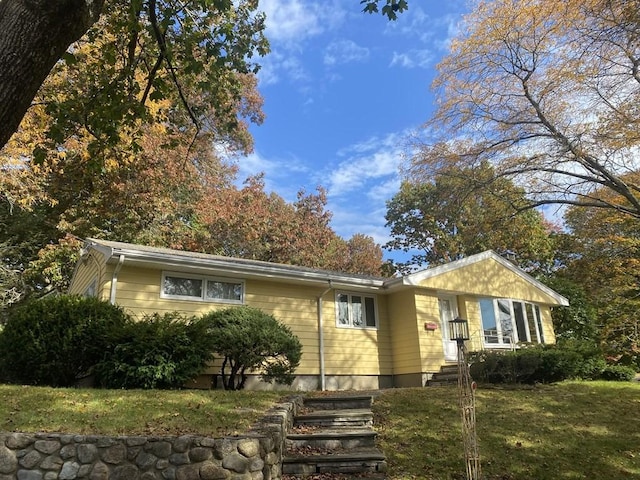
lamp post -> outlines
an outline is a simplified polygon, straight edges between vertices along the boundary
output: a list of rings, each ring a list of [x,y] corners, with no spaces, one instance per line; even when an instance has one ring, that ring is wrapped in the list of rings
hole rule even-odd
[[[478,447],[477,443],[475,413],[475,382],[472,382],[468,364],[466,358],[466,352],[465,341],[470,340],[468,321],[460,318],[456,318],[453,320],[449,321],[449,336],[451,341],[457,341],[458,381],[459,403],[462,420],[462,431],[465,454],[467,476],[467,480],[480,480],[481,471]]]

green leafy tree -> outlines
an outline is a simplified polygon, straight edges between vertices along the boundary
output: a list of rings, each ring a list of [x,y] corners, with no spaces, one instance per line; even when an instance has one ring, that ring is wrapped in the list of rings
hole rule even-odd
[[[267,52],[267,43],[263,36],[264,16],[255,12],[259,3],[255,0],[228,1],[224,0],[194,0],[184,3],[161,0],[108,0],[67,2],[61,0],[28,2],[23,0],[8,0],[0,4],[0,123],[0,146],[4,145],[19,124],[36,93],[53,67],[62,59],[69,64],[77,63],[76,47],[69,48],[75,41],[98,42],[101,50],[95,71],[96,81],[102,88],[94,90],[87,99],[93,108],[86,110],[86,122],[101,140],[108,139],[122,126],[129,124],[146,111],[145,100],[164,98],[170,94],[179,99],[194,123],[199,124],[198,103],[190,103],[182,87],[190,83],[201,90],[203,101],[217,103],[223,112],[227,93],[233,94],[233,82],[229,83],[230,74],[251,72],[256,68],[250,57]],[[74,116],[72,111],[64,109],[70,117],[61,117],[62,123]],[[226,89],[225,95],[216,96]]]
[[[249,372],[259,373],[263,381],[291,384],[294,378],[294,372],[301,360],[302,346],[298,339],[287,326],[280,323],[272,316],[252,307],[244,306],[229,308],[209,313],[201,318],[207,324],[209,333],[212,337],[214,352],[224,358],[221,371],[224,388],[228,390],[239,390],[244,388]]]
[[[466,16],[458,35],[452,40],[450,52],[439,65],[434,87],[437,97],[437,109],[425,126],[425,140],[411,164],[414,173],[427,180],[450,167],[472,167],[486,161],[495,166],[495,176],[510,178],[527,189],[525,209],[552,203],[614,209],[640,219],[640,183],[623,175],[636,170],[640,117],[640,5],[640,1],[561,0],[495,0],[474,3],[473,11]],[[616,192],[616,196],[603,197],[605,191]]]
[[[100,55],[102,68],[95,71],[105,89],[95,93],[86,112],[90,124],[96,122],[104,129],[100,134],[129,122],[144,109],[144,101],[132,105],[131,94],[138,100],[166,96],[170,89],[197,124],[199,103],[190,103],[182,88],[187,83],[199,84],[207,102],[229,86],[233,92],[234,81],[227,83],[229,72],[246,72],[255,69],[250,57],[267,52],[267,45],[262,33],[264,26],[262,14],[256,13],[258,0],[190,0],[186,2],[167,0],[82,0],[71,2],[64,0],[3,0],[0,4],[0,149],[5,144],[18,127],[40,87],[56,64],[62,59],[67,62],[75,62],[73,43],[81,39],[92,42],[99,38],[104,28],[105,19],[111,15],[116,31]],[[387,0],[380,11],[391,20],[407,8],[407,0]],[[361,0],[365,12],[377,13],[380,0]],[[136,72],[141,69],[145,78],[141,84],[131,89],[137,83]],[[212,84],[197,78],[202,72]],[[144,51],[142,55],[135,54],[136,49]],[[223,110],[226,104],[218,103]]]
[[[543,277],[543,283],[569,299],[569,306],[554,308],[552,316],[555,336],[558,342],[565,340],[577,340],[587,342],[598,346],[600,339],[600,330],[597,320],[597,312],[592,302],[582,286],[575,281],[567,278],[565,273],[561,271],[553,275]]]
[[[361,5],[364,5],[363,11],[370,13],[380,13],[385,16],[386,16],[391,20],[397,20],[397,14],[402,12],[408,9],[408,2],[405,0],[384,0],[382,3],[381,0],[360,0]],[[383,5],[381,9],[378,7],[381,2]]]
[[[580,284],[596,309],[597,322],[601,326],[600,339],[603,348],[610,358],[625,363],[633,363],[640,368],[640,323],[637,313],[640,309],[640,226],[637,219],[623,213],[601,208],[574,208],[569,209],[564,218],[575,242],[573,259],[569,262],[563,275]],[[612,202],[624,202],[617,195],[609,191],[602,191],[598,194]]]
[[[415,266],[445,263],[489,249],[514,260],[518,265],[530,271],[539,269],[550,261],[553,255],[553,241],[549,234],[550,227],[539,212],[532,210],[520,212],[518,207],[525,202],[524,191],[507,179],[494,179],[492,167],[483,163],[479,168],[450,168],[436,176],[431,183],[412,178],[402,183],[400,191],[387,203],[387,225],[391,230],[392,240],[384,246],[388,249],[413,252],[410,262],[396,265],[403,271]],[[483,182],[483,190],[474,190],[474,182]]]

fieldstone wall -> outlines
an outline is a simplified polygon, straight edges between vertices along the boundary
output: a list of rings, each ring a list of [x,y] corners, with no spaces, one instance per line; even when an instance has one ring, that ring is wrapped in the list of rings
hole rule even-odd
[[[274,407],[246,436],[238,437],[212,438],[188,435],[176,437],[106,436],[38,433],[34,434],[0,432],[0,480],[74,480],[78,479],[99,480],[279,480],[281,476],[282,455],[286,433],[291,426],[302,399],[296,398]]]

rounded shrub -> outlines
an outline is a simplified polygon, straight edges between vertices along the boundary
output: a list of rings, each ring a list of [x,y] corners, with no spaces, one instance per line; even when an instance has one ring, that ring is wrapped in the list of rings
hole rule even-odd
[[[99,385],[109,388],[176,389],[183,387],[186,382],[194,378],[203,371],[209,361],[213,359],[211,337],[207,331],[207,324],[200,320],[187,318],[176,312],[162,315],[154,314],[147,316],[140,321],[129,321],[121,330],[116,344],[107,356],[95,367],[96,381]]]
[[[616,365],[607,365],[603,370],[599,378],[604,380],[617,381],[630,381],[634,379],[636,375],[636,371],[635,368],[625,365]]]
[[[63,295],[31,300],[9,312],[7,321],[0,336],[0,366],[5,381],[32,385],[73,386],[81,378],[91,373],[93,368],[109,349],[119,331],[128,322],[128,315],[120,308],[98,299]]]
[[[273,316],[253,307],[243,306],[227,308],[203,315],[202,320],[207,323],[213,342],[213,350],[223,358],[222,377],[224,388],[230,390],[239,390],[244,388],[249,372],[258,373],[264,381],[291,384],[294,378],[293,374],[301,359],[302,346],[299,340],[288,327],[282,324]]]

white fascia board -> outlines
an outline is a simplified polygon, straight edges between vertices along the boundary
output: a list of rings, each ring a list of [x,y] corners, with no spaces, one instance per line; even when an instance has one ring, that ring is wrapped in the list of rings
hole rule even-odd
[[[569,306],[569,302],[567,298],[556,292],[531,276],[511,262],[505,259],[491,250],[488,250],[462,259],[410,274],[404,277],[398,279],[394,279],[387,283],[387,288],[398,288],[400,285],[405,286],[419,286],[424,280],[468,266],[487,259],[493,259],[512,272],[542,291],[547,295],[555,300],[560,306]]]
[[[176,253],[150,252],[128,248],[116,248],[110,248],[112,261],[117,261],[120,255],[125,255],[128,264],[144,264],[165,270],[182,270],[197,271],[204,273],[213,271],[224,276],[231,276],[259,278],[321,284],[325,285],[330,282],[335,288],[361,288],[369,290],[382,290],[384,283],[384,279],[373,279],[353,277],[333,272],[299,270],[295,268],[277,264],[270,265],[266,262],[243,261],[243,259],[231,259],[227,260],[222,257],[212,256],[207,259],[206,255],[193,257]]]

